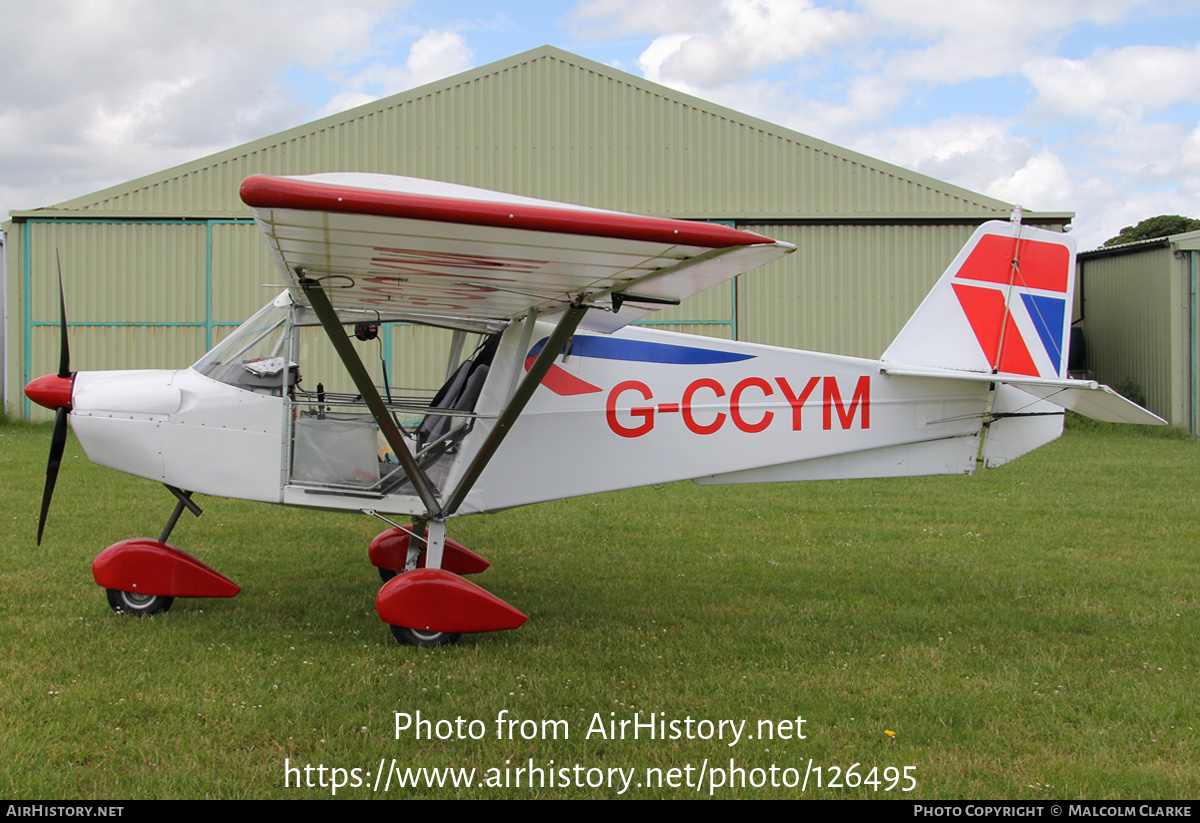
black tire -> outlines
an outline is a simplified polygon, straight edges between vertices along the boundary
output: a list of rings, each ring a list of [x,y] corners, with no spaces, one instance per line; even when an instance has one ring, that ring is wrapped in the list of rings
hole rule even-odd
[[[420,631],[405,627],[397,626],[391,626],[392,634],[401,645],[405,645],[430,648],[456,644],[461,637],[461,633]]]
[[[118,614],[127,614],[139,617],[149,616],[166,612],[174,602],[174,597],[151,595],[146,595],[113,589],[106,589],[109,606]]]
[[[379,575],[383,583],[387,583],[399,573],[394,570],[379,567],[378,569]]]

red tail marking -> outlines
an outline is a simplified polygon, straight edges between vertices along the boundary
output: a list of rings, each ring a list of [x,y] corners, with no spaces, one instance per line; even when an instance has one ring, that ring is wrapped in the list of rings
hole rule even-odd
[[[1017,253],[1019,259],[1017,276],[1013,277],[1012,258],[1017,247],[1015,238],[992,235],[984,235],[955,276],[964,279],[1008,284],[1011,278],[1014,285],[1063,292],[1067,291],[1070,253],[1065,246],[1040,241],[1022,240]]]
[[[955,283],[953,287],[980,345],[993,368],[1005,373],[1038,376],[1038,371],[1015,323],[1005,304],[1002,290],[962,285]],[[997,364],[997,353],[1000,348],[1003,329],[1003,349],[999,354]]]

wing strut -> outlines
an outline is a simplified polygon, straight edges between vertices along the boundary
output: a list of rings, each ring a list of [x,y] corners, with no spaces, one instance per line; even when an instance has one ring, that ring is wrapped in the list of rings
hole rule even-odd
[[[388,411],[374,384],[352,345],[320,283],[305,276],[303,270],[297,270],[300,286],[362,397],[412,485],[430,514],[439,517],[443,509],[428,478],[416,462],[397,426]]]
[[[444,510],[446,515],[453,514],[461,504],[503,441],[550,367],[569,341],[589,308],[576,301],[566,310],[531,367],[524,377],[451,495]]]

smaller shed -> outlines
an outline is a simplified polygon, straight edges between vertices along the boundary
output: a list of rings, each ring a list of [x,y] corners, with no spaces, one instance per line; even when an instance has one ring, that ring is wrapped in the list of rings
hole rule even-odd
[[[1174,425],[1185,426],[1194,434],[1200,435],[1200,387],[1197,315],[1197,279],[1200,274],[1200,230],[1151,240],[1079,253],[1077,289],[1082,299],[1082,325],[1087,347],[1087,363],[1099,381],[1131,393],[1141,392],[1147,407]]]

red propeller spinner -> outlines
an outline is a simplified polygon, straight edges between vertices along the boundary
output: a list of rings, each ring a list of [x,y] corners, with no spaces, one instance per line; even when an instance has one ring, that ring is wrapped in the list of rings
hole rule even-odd
[[[58,408],[71,409],[71,404],[74,374],[65,377],[55,374],[51,374],[32,380],[25,388],[25,394],[32,401],[48,409],[54,410]]]

